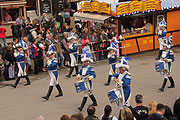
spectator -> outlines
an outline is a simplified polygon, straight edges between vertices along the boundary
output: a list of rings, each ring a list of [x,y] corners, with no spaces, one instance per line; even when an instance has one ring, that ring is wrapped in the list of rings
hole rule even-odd
[[[38,52],[39,50],[36,44],[37,44],[37,40],[34,40],[32,45],[31,46],[32,58],[34,62],[34,74],[38,74]]]
[[[135,96],[136,106],[137,107],[133,108],[132,112],[134,116],[136,119],[137,120],[146,120],[148,116],[148,113],[149,111],[147,107],[143,106],[143,96],[140,94],[138,94]]]
[[[62,32],[63,19],[62,14],[63,13],[58,13],[58,15],[56,17],[56,21],[60,23],[60,27],[58,31],[61,32]]]
[[[85,51],[86,50],[88,50],[91,54],[90,50],[91,52],[90,48],[91,40],[90,42],[89,38],[87,34],[85,35],[84,36],[84,37],[81,42],[82,46],[81,45],[81,49]]]
[[[13,49],[16,49],[16,44],[18,44],[19,40],[18,42],[18,38],[13,38],[13,42],[12,46],[13,44]]]
[[[37,57],[38,60],[39,70],[43,72],[47,72],[46,71],[44,67],[44,52],[45,48],[43,44],[42,39],[38,44],[38,50],[39,48],[38,55],[38,59]]]
[[[62,120],[69,120],[69,116],[65,114],[59,119]]]
[[[48,20],[46,16],[46,12],[45,14],[44,12],[40,18],[40,21],[41,27],[44,27],[46,31],[49,27],[48,24]]]
[[[150,115],[157,112],[157,102],[153,100],[149,102],[149,113],[148,114]]]
[[[56,23],[52,29],[51,30],[51,31],[53,35],[53,39],[54,39],[56,34],[58,34],[58,29],[57,28],[58,24]]]
[[[0,42],[1,46],[0,47],[7,47],[6,38],[6,33],[5,35],[6,31],[6,28],[2,25],[4,24],[0,23]]]
[[[174,109],[174,115],[180,120],[180,98],[175,101],[173,109]]]
[[[64,16],[65,20],[65,21],[69,26],[71,22],[70,16],[70,12],[72,12],[72,10],[69,5],[68,5],[66,9],[65,10]]]
[[[31,38],[35,40],[36,39],[38,38],[38,35],[36,31],[38,28],[39,27],[35,25],[32,30],[30,30],[31,33],[33,38]],[[29,41],[33,41],[34,40],[29,40]]]
[[[150,115],[147,119],[148,120],[165,120],[167,119],[163,116],[165,112],[165,106],[163,104],[159,103],[157,106],[157,112]]]
[[[8,47],[5,53],[4,61],[5,65],[4,63],[5,68],[4,71],[4,76],[5,80],[10,80],[14,79],[14,58],[12,46],[12,44],[11,42],[8,46]]]
[[[88,116],[84,119],[87,120],[99,120],[99,118],[95,116],[95,107],[92,105],[90,105],[87,109]]]
[[[112,109],[110,105],[106,105],[104,109],[104,115],[101,115],[100,120],[118,120],[114,115],[114,117],[111,115],[112,111]]]
[[[27,37],[32,33],[29,31],[33,29],[33,26],[30,21],[27,21],[26,24],[26,28],[25,26],[26,30]]]
[[[121,112],[121,118],[117,119],[120,120],[134,120],[133,114],[132,114],[131,110],[127,107],[126,107],[122,109]]]
[[[18,25],[15,21],[12,26],[11,26],[13,38],[18,38],[18,40],[21,40],[21,36],[20,38],[21,34],[20,27],[21,29],[20,25]]]
[[[63,32],[70,32],[70,29],[68,24],[66,23],[64,23],[63,30]]]
[[[5,19],[6,22],[12,21],[12,17],[10,16],[8,12],[6,12]]]
[[[77,113],[76,116],[77,120],[84,120],[84,117],[82,113]]]
[[[170,106],[165,105],[165,111],[164,116],[165,116],[167,120],[178,120],[176,116],[175,118],[170,108],[168,107]]]
[[[59,37],[56,33],[54,40],[54,45],[56,49],[57,57],[58,58],[60,58],[60,63],[61,63],[60,67],[64,68],[64,57],[61,50],[61,44],[59,38]]]
[[[81,39],[83,39],[85,35],[88,35],[89,38],[90,36],[89,32],[88,34],[88,29],[86,28],[85,27],[84,31],[81,36]]]

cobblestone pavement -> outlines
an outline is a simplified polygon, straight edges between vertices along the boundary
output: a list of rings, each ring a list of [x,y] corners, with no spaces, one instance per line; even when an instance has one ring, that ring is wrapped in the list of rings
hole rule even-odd
[[[42,73],[38,75],[29,75],[33,85],[24,87],[25,80],[22,79],[16,89],[10,87],[10,84],[14,83],[14,81],[5,81],[0,83],[0,120],[34,120],[41,115],[45,117],[45,120],[58,120],[62,114],[66,114],[71,115],[78,112],[77,108],[80,104],[83,96],[81,93],[77,94],[74,87],[75,78],[66,79],[65,76],[68,73],[69,69],[63,69],[59,71],[59,82],[62,88],[64,93],[64,97],[54,98],[57,93],[56,87],[53,90],[53,92],[48,102],[40,98],[45,95],[46,95],[48,87],[49,82],[49,78],[48,73]],[[165,92],[162,93],[157,90],[161,85],[163,80],[163,76],[156,72],[154,67],[156,62],[154,58],[157,56],[158,51],[154,51],[144,52],[139,54],[129,55],[133,58],[130,62],[130,71],[132,75],[132,84],[131,82],[132,90],[132,94],[131,103],[133,107],[135,105],[134,98],[136,94],[140,93],[144,95],[144,105],[148,105],[149,100],[155,100],[162,103],[167,104],[172,108],[173,104],[176,99],[180,97],[180,76],[179,72],[180,66],[180,47],[173,48],[175,55],[175,61],[173,64],[172,75],[176,83],[176,89],[165,89]],[[96,108],[96,114],[98,117],[103,114],[103,110],[106,104],[112,105],[114,115],[118,116],[119,109],[116,105],[110,103],[107,96],[107,92],[115,87],[115,83],[113,81],[109,87],[104,86],[104,82],[106,81],[108,76],[109,66],[107,61],[103,61],[95,63],[94,65],[97,77],[93,82],[93,89],[94,94],[97,99],[98,105]],[[87,113],[86,112],[87,106],[91,104],[90,98],[85,107],[82,112],[86,117]],[[169,82],[166,84],[169,85]]]

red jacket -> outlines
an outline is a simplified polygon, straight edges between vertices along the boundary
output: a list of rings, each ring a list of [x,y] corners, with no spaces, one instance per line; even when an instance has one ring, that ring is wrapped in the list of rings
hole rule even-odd
[[[5,35],[6,30],[3,26],[1,29],[0,27],[0,38],[6,38],[6,33]]]
[[[85,39],[82,39],[81,43],[82,45],[81,49],[82,49],[88,44],[92,42],[88,39],[87,42]]]

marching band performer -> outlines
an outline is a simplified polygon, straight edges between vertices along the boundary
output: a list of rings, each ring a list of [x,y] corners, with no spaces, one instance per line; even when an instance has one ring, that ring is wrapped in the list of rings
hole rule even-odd
[[[70,78],[72,73],[75,67],[76,73],[77,74],[73,75],[74,76],[78,75],[78,60],[77,62],[78,56],[78,52],[77,54],[78,49],[77,42],[76,44],[74,40],[77,38],[73,35],[74,34],[68,36],[69,44],[69,52],[71,61],[71,65],[70,70],[68,75],[65,76],[68,78]]]
[[[86,103],[88,96],[88,94],[93,103],[92,105],[95,106],[97,106],[97,102],[92,92],[92,80],[96,78],[96,74],[94,68],[90,65],[88,64],[93,62],[93,58],[91,54],[86,51],[85,50],[81,56],[81,60],[83,63],[83,65],[79,73],[78,74],[76,79],[79,80],[81,75],[83,79],[87,84],[88,89],[84,91],[84,96],[81,104],[82,105],[78,108],[81,112],[83,108]]]
[[[116,67],[115,67],[117,59],[117,56],[115,52],[116,50],[116,46],[114,42],[112,42],[110,47],[107,48],[107,50],[110,50],[108,54],[108,58],[110,66],[109,74],[107,83],[103,84],[106,86],[109,86],[110,84],[111,78],[113,74],[114,76],[116,69]]]
[[[22,48],[21,44],[16,44],[17,51],[15,48],[14,53],[15,58],[16,56],[16,62],[18,66],[18,77],[15,83],[16,84],[10,85],[15,88],[16,88],[18,83],[19,83],[19,82],[22,76],[23,77],[27,80],[27,82],[24,86],[30,85],[31,84],[28,76],[26,72],[26,68],[25,59],[26,56]]]
[[[116,68],[119,69],[119,73],[118,74],[114,74],[112,77],[112,81],[113,79],[116,83],[117,89],[119,89],[122,97],[119,102],[120,110],[124,108],[125,107],[130,107],[129,101],[130,101],[131,94],[131,90],[130,86],[131,82],[131,75],[128,71],[129,67],[127,60],[131,60],[128,57],[127,58],[123,58],[119,61],[120,62],[116,64]]]
[[[166,21],[164,20],[162,20],[159,24],[158,36],[159,46],[159,53],[157,58],[155,59],[158,60],[159,60],[162,54],[164,41],[166,40],[166,37],[167,31],[165,27],[166,27]]]
[[[164,51],[163,49],[162,53],[161,60],[163,60],[165,63],[167,67],[167,68],[168,69],[163,72],[164,76],[164,80],[162,86],[159,90],[163,92],[167,82],[167,80],[168,78],[171,84],[168,88],[174,88],[175,86],[174,81],[171,75],[172,63],[173,61],[174,63],[174,54],[172,50],[170,49],[171,47],[171,45],[165,44],[163,46]]]
[[[55,83],[55,85],[59,93],[57,96],[54,97],[58,97],[63,96],[63,93],[61,88],[58,82],[58,74],[57,67],[58,63],[57,58],[54,57],[54,54],[56,54],[52,51],[48,51],[47,54],[49,57],[46,57],[45,59],[47,62],[49,75],[50,77],[49,89],[47,95],[41,98],[45,98],[43,99],[48,100],[52,92],[54,83]]]

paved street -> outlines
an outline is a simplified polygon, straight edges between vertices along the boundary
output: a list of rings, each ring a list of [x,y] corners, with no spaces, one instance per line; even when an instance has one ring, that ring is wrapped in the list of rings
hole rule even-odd
[[[33,85],[24,87],[25,79],[21,79],[20,83],[16,89],[10,87],[10,84],[14,83],[14,81],[7,81],[0,83],[0,120],[34,120],[41,115],[45,117],[45,120],[59,120],[60,116],[66,113],[66,114],[71,115],[78,112],[77,108],[80,105],[83,95],[82,93],[77,94],[74,87],[75,78],[66,79],[65,76],[68,73],[69,69],[59,70],[59,82],[62,88],[64,93],[64,97],[54,98],[57,93],[56,87],[53,90],[53,92],[48,102],[40,98],[46,94],[48,89],[49,79],[48,73],[42,73],[38,75],[29,75]],[[156,61],[154,59],[157,55],[157,51],[152,51],[146,52],[139,54],[129,55],[133,58],[130,62],[130,71],[132,75],[132,84],[131,82],[132,90],[132,94],[131,103],[133,107],[135,105],[134,98],[136,94],[140,93],[144,95],[144,104],[148,105],[148,101],[155,100],[162,103],[167,104],[172,108],[173,104],[176,99],[180,97],[180,76],[179,72],[180,66],[180,47],[173,48],[175,55],[175,61],[173,64],[172,75],[176,83],[176,89],[168,89],[166,88],[164,93],[159,92],[158,90],[162,83],[164,77],[159,74],[155,72],[154,65]],[[106,104],[112,105],[114,115],[118,116],[119,110],[116,104],[111,104],[108,99],[107,92],[116,87],[114,82],[108,87],[104,86],[104,82],[106,81],[108,76],[109,66],[107,61],[101,61],[94,65],[97,76],[93,83],[94,85],[94,94],[97,99],[98,103],[96,114],[98,117],[103,114],[103,110]],[[90,98],[82,112],[86,117],[86,112],[87,106],[91,104]],[[169,87],[169,81],[167,85]]]

